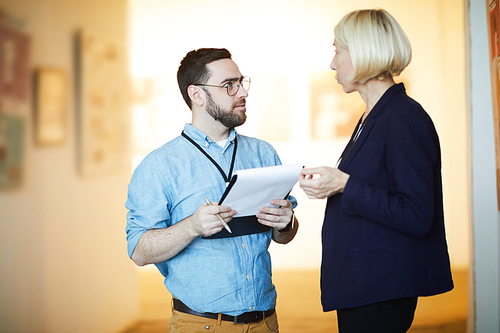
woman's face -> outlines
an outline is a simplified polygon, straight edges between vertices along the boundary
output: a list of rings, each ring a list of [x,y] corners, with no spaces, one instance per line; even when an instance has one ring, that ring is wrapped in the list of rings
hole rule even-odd
[[[346,93],[350,93],[354,91],[357,91],[356,87],[357,85],[348,79],[353,76],[354,72],[353,66],[349,51],[336,44],[334,40],[333,44],[335,48],[335,54],[330,66],[331,69],[337,72],[335,77],[337,81],[343,88]]]

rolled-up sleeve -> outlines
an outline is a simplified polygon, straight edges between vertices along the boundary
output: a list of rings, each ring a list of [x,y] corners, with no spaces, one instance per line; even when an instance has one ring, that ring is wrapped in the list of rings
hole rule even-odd
[[[164,190],[165,186],[163,178],[157,167],[157,161],[154,155],[148,155],[141,163],[134,172],[130,183],[128,187],[128,196],[125,207],[129,210],[127,214],[127,224],[126,229],[129,257],[131,257],[139,240],[146,231],[153,229],[166,228],[170,219],[168,207],[168,199]]]

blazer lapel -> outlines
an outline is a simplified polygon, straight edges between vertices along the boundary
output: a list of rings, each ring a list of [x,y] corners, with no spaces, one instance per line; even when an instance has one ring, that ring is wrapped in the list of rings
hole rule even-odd
[[[385,106],[394,95],[400,91],[405,89],[403,83],[398,84],[394,85],[387,90],[374,107],[370,113],[365,121],[365,124],[361,132],[361,133],[349,152],[344,158],[339,167],[342,170],[346,170],[349,164],[357,153],[372,130],[376,122],[376,118],[384,108]]]
[[[373,128],[374,122],[372,115],[373,114],[369,114],[366,120],[362,130],[356,141],[349,152],[344,158],[339,167],[341,170],[345,170],[362,145],[372,128]]]

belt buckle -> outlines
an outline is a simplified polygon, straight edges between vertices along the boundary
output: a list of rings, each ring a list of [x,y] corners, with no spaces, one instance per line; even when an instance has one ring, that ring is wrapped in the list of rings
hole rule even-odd
[[[238,316],[234,316],[234,324],[240,324],[255,323],[260,321],[264,319],[264,315],[262,311],[257,311],[259,312],[244,313]]]

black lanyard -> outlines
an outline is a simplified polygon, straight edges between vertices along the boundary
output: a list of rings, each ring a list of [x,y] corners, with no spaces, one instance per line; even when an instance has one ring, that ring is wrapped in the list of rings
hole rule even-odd
[[[236,153],[237,149],[237,139],[235,136],[234,143],[235,144],[231,163],[231,164],[228,177],[226,175],[218,163],[202,148],[192,139],[187,135],[183,131],[181,135],[184,137],[203,153],[211,162],[215,165],[222,175],[226,183],[229,183],[231,179],[234,166]]]

